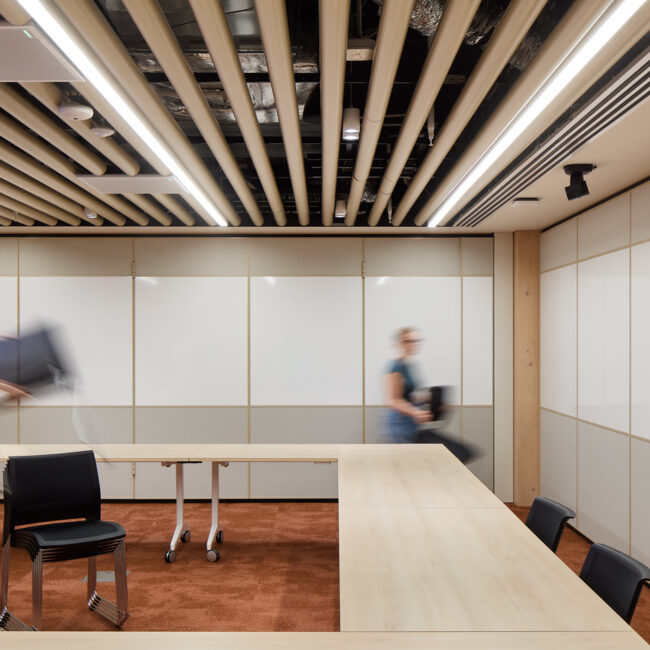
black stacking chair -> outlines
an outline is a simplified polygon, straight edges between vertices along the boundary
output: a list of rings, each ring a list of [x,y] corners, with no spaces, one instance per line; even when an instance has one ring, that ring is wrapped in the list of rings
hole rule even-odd
[[[579,576],[629,624],[631,620],[644,582],[650,581],[650,569],[641,562],[618,550],[600,543],[596,543],[591,546]]]
[[[101,520],[101,503],[100,488],[95,458],[92,451],[17,457],[9,458],[4,474],[4,513],[2,573],[0,595],[0,627],[9,630],[37,630],[41,626],[42,610],[42,563],[84,558],[88,558],[88,607],[100,614],[120,628],[128,617],[128,605],[125,548],[125,531],[119,524]],[[31,628],[9,612],[7,604],[11,547],[25,549],[32,557],[32,599],[33,619]],[[114,552],[117,606],[96,593],[96,556]]]
[[[566,523],[570,518],[575,518],[576,514],[569,508],[561,504],[544,497],[537,497],[534,500],[527,518],[526,524],[535,534],[540,539],[555,553],[558,546]]]

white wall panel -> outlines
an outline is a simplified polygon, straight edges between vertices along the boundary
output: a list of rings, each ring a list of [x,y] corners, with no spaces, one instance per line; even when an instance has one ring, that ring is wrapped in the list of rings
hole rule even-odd
[[[247,403],[247,280],[241,277],[137,277],[135,285],[136,359],[136,405],[242,405]]]
[[[459,404],[460,366],[460,277],[370,277],[365,279],[365,361],[366,405],[381,405],[386,403],[384,375],[390,361],[396,354],[394,339],[395,332],[405,326],[416,326],[423,335],[417,366],[418,383],[423,386],[446,385],[454,387],[450,394],[450,403]],[[490,339],[490,355],[493,344]],[[475,281],[485,278],[470,278]]]
[[[17,278],[9,276],[0,276],[0,336],[3,335],[15,336],[17,329]]]
[[[592,540],[610,545],[624,552],[628,552],[629,539],[630,473],[629,457],[630,449],[630,437],[581,422],[578,425],[578,529]]]
[[[362,404],[362,318],[361,279],[352,277],[251,277],[251,403],[257,405],[275,404],[279,405]]]
[[[578,267],[578,418],[624,432],[629,431],[629,248],[580,263]]]
[[[630,204],[631,216],[631,243],[635,243],[643,240],[650,239],[650,182],[647,182],[631,191],[630,196],[631,206]]]
[[[552,228],[547,231],[542,233],[540,237],[540,270],[543,271],[577,261],[577,218],[573,218]]]
[[[476,405],[491,405],[493,397],[493,318],[492,277],[464,277],[463,282],[463,404]]]
[[[629,245],[630,241],[630,193],[625,193],[591,209],[578,216],[578,259],[583,259],[610,251]]]
[[[540,400],[541,407],[569,415],[576,416],[576,391],[577,371],[576,366],[577,344],[577,266],[574,264],[541,274],[540,281]]]
[[[631,250],[631,304],[630,308],[631,328],[631,434],[650,439],[650,242],[634,246]]]
[[[130,405],[132,401],[132,281],[130,277],[21,277],[20,282],[20,308],[21,332],[24,333],[42,324],[58,327],[57,333],[77,378],[77,389],[73,391],[60,391],[39,397],[33,404],[64,405],[82,404],[89,405]]]

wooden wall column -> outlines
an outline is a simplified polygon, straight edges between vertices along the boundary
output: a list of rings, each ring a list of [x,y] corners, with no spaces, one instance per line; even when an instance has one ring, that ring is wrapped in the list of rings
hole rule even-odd
[[[514,457],[514,504],[528,507],[539,494],[540,452],[539,410],[540,404],[540,291],[539,287],[540,233],[536,231],[516,231],[514,235],[514,286],[513,295],[514,327],[513,355],[514,361],[514,415],[513,419],[514,437],[513,451]]]

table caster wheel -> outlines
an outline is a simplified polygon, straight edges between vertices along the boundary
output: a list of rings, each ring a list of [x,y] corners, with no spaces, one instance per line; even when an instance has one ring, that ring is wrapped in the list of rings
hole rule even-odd
[[[175,562],[176,558],[176,551],[174,550],[168,550],[165,554],[165,560],[167,563],[171,563]]]
[[[216,535],[216,539],[215,537],[217,543],[222,543],[223,541],[223,530],[219,530]]]
[[[220,558],[220,553],[216,550],[212,549],[208,551],[206,556],[208,561],[211,562],[215,562],[219,560]]]
[[[191,533],[189,529],[183,531],[180,537],[181,542],[186,543],[190,542],[191,538]]]

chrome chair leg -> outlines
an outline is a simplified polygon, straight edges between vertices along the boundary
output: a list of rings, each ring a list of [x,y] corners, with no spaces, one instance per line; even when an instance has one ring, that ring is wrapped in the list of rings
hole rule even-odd
[[[88,557],[88,563],[87,590],[88,606],[91,607],[91,601],[94,595],[96,595],[96,580],[97,576],[96,563],[96,557]]]
[[[121,540],[114,551],[116,595],[117,605],[99,595],[96,590],[96,558],[89,558],[88,593],[88,607],[104,617],[118,627],[122,626],[128,617],[128,601],[126,575],[125,541]]]
[[[119,621],[116,625],[121,626],[125,622],[129,615],[128,610],[127,570],[126,565],[125,542],[123,539],[115,550],[115,573],[116,595],[117,606],[119,617]]]
[[[7,609],[8,595],[9,570],[10,566],[10,538],[8,537],[3,547],[2,573],[0,587],[0,609],[3,613]]]
[[[33,629],[15,616],[8,610],[8,592],[10,559],[10,539],[7,539],[3,547],[2,574],[0,581],[0,630],[15,631],[32,631]]]
[[[43,564],[42,557],[42,551],[39,551],[32,561],[32,609],[33,613],[32,620],[32,626],[34,630],[38,630],[41,626],[42,616],[42,577],[43,573],[42,568]]]

